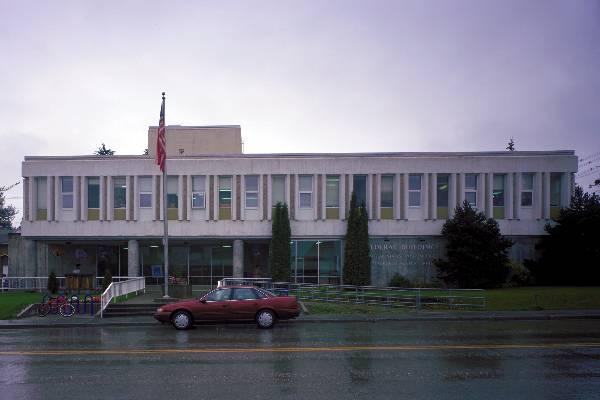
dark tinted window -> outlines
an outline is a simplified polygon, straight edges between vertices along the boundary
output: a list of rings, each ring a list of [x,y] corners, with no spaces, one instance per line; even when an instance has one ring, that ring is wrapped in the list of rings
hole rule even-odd
[[[204,300],[209,301],[220,301],[229,300],[230,298],[232,289],[218,289],[208,294],[204,299]]]
[[[253,289],[247,288],[238,288],[234,289],[234,295],[233,299],[238,300],[257,299],[257,295],[255,291]]]

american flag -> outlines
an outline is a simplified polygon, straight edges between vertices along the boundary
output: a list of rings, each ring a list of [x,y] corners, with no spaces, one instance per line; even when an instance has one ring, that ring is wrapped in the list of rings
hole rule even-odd
[[[156,158],[156,164],[160,166],[160,171],[164,172],[166,156],[166,148],[165,125],[165,93],[163,92],[162,102],[160,114],[160,118],[159,122],[157,139]]]

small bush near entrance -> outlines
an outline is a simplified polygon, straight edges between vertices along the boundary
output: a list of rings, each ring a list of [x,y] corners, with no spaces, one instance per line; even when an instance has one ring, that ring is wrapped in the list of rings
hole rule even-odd
[[[402,275],[398,273],[396,273],[391,279],[388,286],[391,287],[408,288],[412,286],[411,282],[406,278]]]
[[[48,277],[47,285],[47,289],[50,293],[55,294],[56,294],[59,288],[58,281],[56,275],[53,270],[51,271]]]
[[[112,275],[110,269],[105,269],[105,270],[102,282],[103,291],[105,291],[112,282]]]

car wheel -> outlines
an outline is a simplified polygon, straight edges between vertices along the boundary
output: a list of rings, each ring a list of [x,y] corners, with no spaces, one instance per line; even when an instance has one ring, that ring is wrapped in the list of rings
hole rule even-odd
[[[269,310],[263,310],[259,311],[256,317],[256,321],[259,328],[264,329],[268,329],[273,327],[275,323],[276,318],[273,312]]]
[[[188,329],[192,326],[193,322],[191,315],[186,311],[178,311],[173,314],[172,318],[172,322],[174,327],[179,330],[183,330]]]

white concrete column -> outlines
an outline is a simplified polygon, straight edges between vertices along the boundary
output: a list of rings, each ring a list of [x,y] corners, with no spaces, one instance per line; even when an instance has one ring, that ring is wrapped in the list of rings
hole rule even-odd
[[[521,197],[522,174],[519,172],[515,174],[514,184],[513,203],[513,219],[520,220]]]
[[[165,211],[163,204],[163,203],[165,199],[165,195],[164,193],[165,187],[164,182],[163,184],[164,179],[162,175],[157,176],[157,178],[159,186],[159,220],[164,220],[167,216],[164,215]],[[168,180],[168,175],[167,178]]]
[[[505,218],[512,221],[514,214],[513,208],[514,202],[513,204],[514,197],[513,193],[514,189],[513,173],[507,173],[505,176],[505,183],[504,181],[505,187],[504,199],[505,209]]]
[[[106,185],[105,176],[99,176],[99,221],[103,221],[105,220],[106,208],[105,200],[106,196]]]
[[[393,218],[397,220],[401,219],[401,183],[400,174],[394,174],[393,193]]]
[[[272,178],[271,174],[267,174],[267,207],[265,211],[267,214],[266,219],[270,221],[272,218],[272,201],[273,203],[272,194]],[[285,186],[284,184],[286,194],[285,197],[287,199],[289,196],[289,176],[286,176],[285,179]],[[263,175],[261,175],[261,182],[263,179]],[[289,200],[285,201],[287,202],[289,208]]]
[[[238,239],[233,241],[233,278],[243,278],[244,272],[244,244],[243,240]]]
[[[543,175],[543,213],[542,218],[547,219],[551,218],[550,217],[550,172],[544,172]]]
[[[210,175],[205,175],[205,220],[208,221],[210,220]]]
[[[235,221],[236,219],[237,205],[237,175],[233,174],[232,176],[231,174],[231,183],[232,181],[231,188],[231,221]],[[241,204],[241,200],[240,198],[240,202]]]
[[[214,175],[213,182],[214,182],[213,199],[213,220],[217,221],[218,219],[219,221],[219,177],[218,175]]]
[[[55,221],[59,221],[61,218],[62,207],[61,190],[61,180],[60,176],[54,176],[54,196],[53,219]]]
[[[294,214],[295,218],[293,219],[298,220],[300,206],[299,208],[299,176],[298,174],[294,174],[294,178],[295,184],[293,196],[295,197],[295,203],[294,201],[295,207],[294,206],[295,211]]]
[[[486,192],[485,196],[486,204],[486,214],[489,218],[493,218],[493,184],[494,174],[490,172],[485,174],[487,183],[485,188]]]
[[[422,216],[424,220],[428,220],[429,218],[429,208],[430,204],[429,199],[429,174],[427,173],[423,173],[422,176],[422,188],[421,186],[422,192]]]
[[[87,179],[86,175],[81,177],[80,186],[80,213],[81,221],[87,221],[87,208],[88,210],[87,203],[88,199],[87,190]]]
[[[534,218],[538,219],[542,218],[543,208],[543,202],[542,204],[543,199],[542,178],[542,172],[535,172],[534,193]]]
[[[133,219],[133,214],[132,216],[131,208],[132,204],[130,204],[131,200],[132,189],[131,180],[131,176],[127,175],[125,176],[126,188],[126,205],[125,212],[126,210],[126,214],[125,218],[127,222]]]
[[[133,219],[134,221],[138,221],[139,217],[139,204],[140,190],[139,177],[140,176],[136,175],[133,178],[133,193],[134,191],[133,200]]]
[[[374,207],[375,213],[374,211],[373,219],[380,220],[381,218],[381,174],[373,174],[373,178],[375,183],[374,187],[375,185],[373,196],[373,205],[372,210]]]
[[[54,200],[53,193],[53,177],[51,176],[47,176],[46,179],[46,199],[47,221],[52,221],[53,209]]]
[[[140,276],[139,259],[139,244],[137,240],[128,240],[128,271],[127,275],[131,277]]]
[[[326,219],[326,188],[327,176],[326,174],[322,174],[321,189],[321,220],[325,221]]]
[[[344,220],[345,220],[346,206],[347,208],[346,201],[346,184],[345,182],[346,178],[346,174],[340,174],[339,196],[339,219]]]
[[[431,176],[431,193],[430,200],[431,198],[430,205],[431,203],[430,210],[430,219],[435,220],[437,220],[437,173],[432,173]]]
[[[408,199],[409,201],[408,186],[409,174],[407,173],[403,173],[402,176],[402,219],[407,220],[408,220]]]
[[[29,213],[28,215],[30,223],[36,220],[37,206],[37,199],[36,186],[37,188],[36,182],[36,178],[31,175],[28,179],[28,203]]]
[[[478,176],[478,187],[477,202],[477,206],[478,210],[484,212],[484,214],[489,215],[486,211],[486,205],[487,201],[488,193],[486,182],[487,178],[489,174],[479,173]]]
[[[267,212],[264,206],[263,197],[265,194],[264,189],[265,191],[264,182],[264,175],[259,173],[258,178],[258,221],[262,221]],[[269,205],[269,198],[267,192],[267,205]],[[243,221],[245,218],[245,213],[242,215],[244,216]]]
[[[459,173],[458,176],[457,188],[458,194],[458,204],[461,208],[465,200],[465,173]]]
[[[178,221],[182,221],[183,219],[183,214],[185,202],[183,186],[184,176],[182,175],[178,175]]]
[[[568,207],[570,203],[570,193],[571,181],[570,183],[571,178],[571,174],[567,172],[561,174],[561,207]]]
[[[368,213],[369,219],[370,220],[374,219],[374,216],[372,210],[372,206],[375,198],[375,193],[373,193],[373,179],[374,175],[372,174],[366,174],[367,197],[366,202],[367,202],[366,207]]]
[[[318,210],[319,204],[318,200],[320,190],[318,190],[318,174],[313,174],[313,220],[318,220]]]
[[[454,211],[457,205],[457,173],[451,173],[449,177],[448,196],[448,213],[450,219],[454,216]]]
[[[107,218],[105,218],[109,221],[113,220],[114,212],[114,193],[113,176],[108,176],[107,179],[107,192],[106,190],[107,195],[106,199],[107,203],[107,208],[106,206],[107,214]]]
[[[187,193],[186,194],[186,210],[187,208],[186,216],[186,220],[189,221],[191,220],[192,210],[192,202],[193,184],[193,180],[192,175],[187,175],[186,178]]]
[[[156,194],[157,186],[159,182],[159,176],[155,175],[152,175],[152,220],[154,221],[158,220],[156,218],[157,214],[159,214],[159,209],[158,211],[159,204],[156,199]]]
[[[246,207],[245,200],[245,192],[246,194],[245,185],[245,175],[241,175],[240,182],[240,189],[241,193],[240,202],[240,220],[245,221],[245,211]],[[262,176],[258,174],[258,200],[257,209],[259,213],[262,207],[262,199],[261,195],[260,184]]]

